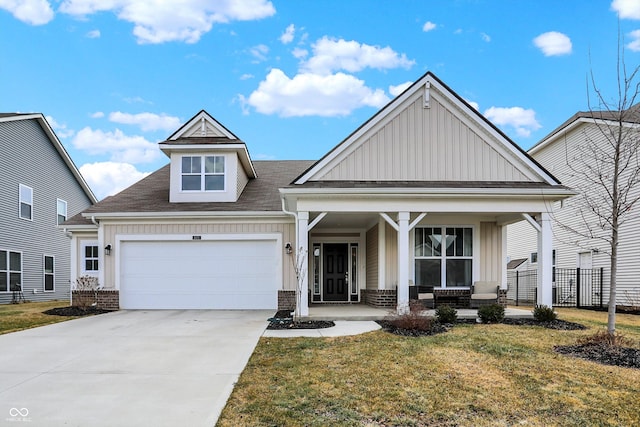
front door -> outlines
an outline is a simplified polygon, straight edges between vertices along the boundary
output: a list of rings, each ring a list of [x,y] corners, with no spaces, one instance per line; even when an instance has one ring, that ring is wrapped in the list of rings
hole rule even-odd
[[[348,281],[348,243],[328,243],[323,245],[324,252],[323,273],[324,280],[323,283],[323,301],[348,301],[349,292]]]

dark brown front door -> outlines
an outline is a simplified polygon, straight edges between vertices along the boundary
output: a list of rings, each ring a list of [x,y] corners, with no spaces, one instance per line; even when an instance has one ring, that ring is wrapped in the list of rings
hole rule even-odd
[[[324,244],[324,268],[323,275],[324,279],[323,288],[323,301],[348,301],[348,285],[347,281],[348,263],[348,243],[341,244]]]

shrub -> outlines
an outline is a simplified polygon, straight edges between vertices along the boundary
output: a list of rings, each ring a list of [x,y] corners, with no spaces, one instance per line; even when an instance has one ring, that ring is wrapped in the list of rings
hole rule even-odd
[[[483,306],[478,309],[478,316],[482,323],[499,323],[504,319],[505,311],[503,306],[498,304],[493,304],[489,305]]]
[[[588,336],[583,337],[578,340],[578,344],[595,344],[593,345],[603,344],[608,346],[619,347],[630,347],[634,345],[633,341],[622,334],[618,332],[611,334],[606,330],[602,330]]]
[[[442,305],[437,307],[435,313],[438,321],[443,324],[451,324],[457,322],[457,310],[452,307],[448,305]]]
[[[85,310],[97,304],[97,290],[100,288],[99,283],[97,278],[91,276],[85,275],[76,279],[75,283],[72,287],[72,304]]]
[[[433,324],[433,317],[422,315],[419,310],[413,309],[408,312],[408,313],[392,317],[389,321],[390,324],[399,329],[422,331],[431,331]],[[413,308],[411,304],[409,308]]]
[[[557,320],[557,313],[552,309],[554,308],[544,305],[535,305],[533,312],[533,316],[536,321],[541,322],[551,322]]]

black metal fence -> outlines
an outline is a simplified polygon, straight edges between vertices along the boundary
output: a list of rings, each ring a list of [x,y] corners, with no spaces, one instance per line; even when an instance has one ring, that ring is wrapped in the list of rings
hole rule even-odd
[[[552,306],[561,307],[603,307],[606,302],[603,298],[604,294],[603,283],[604,272],[603,268],[597,269],[577,269],[553,268]],[[508,289],[507,298],[510,303],[517,305],[535,305],[537,300],[537,270],[525,270],[521,271],[507,271]]]

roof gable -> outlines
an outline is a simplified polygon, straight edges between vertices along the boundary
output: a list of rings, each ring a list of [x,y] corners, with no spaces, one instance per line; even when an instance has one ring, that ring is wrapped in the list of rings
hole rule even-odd
[[[93,204],[97,203],[97,199],[66,150],[60,141],[42,113],[0,113],[0,122],[8,122],[22,120],[36,120],[53,146],[56,150],[68,168],[71,172],[75,179],[86,195]]]
[[[239,138],[217,121],[208,113],[204,110],[202,110],[188,121],[168,138],[169,142],[175,140],[182,138],[187,138],[196,137],[200,138],[213,137],[224,137],[232,140],[236,140]]]
[[[312,181],[472,181],[543,182],[554,185],[559,183],[555,178],[505,135],[430,72],[422,77],[403,93],[397,97],[294,181],[295,185]]]

